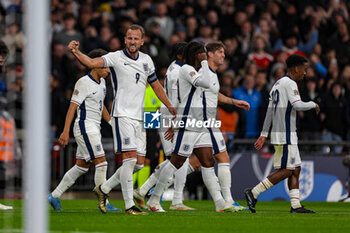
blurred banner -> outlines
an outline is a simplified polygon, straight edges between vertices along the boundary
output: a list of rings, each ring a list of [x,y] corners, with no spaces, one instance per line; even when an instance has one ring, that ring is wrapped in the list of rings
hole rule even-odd
[[[342,163],[343,156],[335,156],[331,157],[327,156],[301,156],[303,162],[300,177],[300,193],[302,201],[338,201],[348,196],[347,195],[344,185],[349,175],[349,171]],[[264,178],[274,171],[273,166],[273,158],[271,154],[261,154],[240,153],[236,154],[230,154],[231,162],[232,188],[231,188],[234,199],[241,200],[245,200],[243,190],[248,187],[252,188],[253,187]],[[259,196],[258,200],[266,201],[277,200],[289,200],[289,192],[287,182],[287,180],[284,180]]]

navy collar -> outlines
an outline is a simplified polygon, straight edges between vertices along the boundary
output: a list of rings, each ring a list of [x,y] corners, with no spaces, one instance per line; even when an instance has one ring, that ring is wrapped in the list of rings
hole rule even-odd
[[[217,73],[208,65],[208,66],[210,70],[211,71],[215,74]]]
[[[285,74],[283,77],[287,77],[292,80],[293,80],[290,76]]]
[[[139,56],[139,51],[137,57],[136,59],[130,56],[126,50],[126,48],[124,48],[123,51],[126,56],[131,59],[135,61],[138,60]]]
[[[90,73],[89,71],[88,76],[88,77],[98,84],[100,84],[101,80],[100,82],[96,82],[98,81],[94,79]]]
[[[175,64],[179,65],[181,67],[185,64],[180,62],[181,61],[175,60]]]

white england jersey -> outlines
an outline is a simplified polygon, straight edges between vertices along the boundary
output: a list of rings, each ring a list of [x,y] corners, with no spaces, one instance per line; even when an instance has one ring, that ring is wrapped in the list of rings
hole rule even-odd
[[[180,98],[178,94],[178,85],[179,71],[181,67],[183,64],[178,61],[174,60],[170,65],[167,70],[165,78],[165,90],[168,97],[168,98],[172,104],[172,105],[176,107]]]
[[[203,101],[202,88],[196,86],[196,82],[198,81],[201,76],[192,66],[185,64],[180,68],[179,75],[179,81],[178,90],[179,94],[178,115],[179,116],[175,121],[181,121],[179,120],[187,121],[191,120],[202,121],[204,120],[203,115]],[[187,130],[194,130],[194,131],[198,130],[197,127],[186,127]]]
[[[179,71],[182,65],[183,64],[175,60],[169,66],[166,73],[164,87],[166,93],[169,100],[174,107],[177,108],[179,101],[178,89],[178,85]],[[172,119],[173,115],[169,112],[165,105],[162,103],[160,111],[162,113],[162,117],[168,119]]]
[[[293,107],[293,105],[301,100],[296,82],[288,76],[284,76],[275,83],[270,92],[270,107],[272,107],[272,121],[271,140],[271,144],[297,144],[298,140],[296,130],[296,111]]]
[[[77,117],[75,121],[74,134],[79,135],[85,133],[99,133],[102,114],[106,92],[105,80],[102,77],[99,84],[90,74],[88,74],[79,79],[76,83],[71,100],[70,101],[80,106],[77,110]]]
[[[116,117],[126,117],[140,121],[143,119],[144,101],[145,91],[147,82],[151,83],[157,80],[154,65],[152,59],[146,53],[139,52],[138,57],[135,59],[130,56],[125,49],[120,51],[111,52],[103,56],[105,67],[109,67],[111,71],[112,81],[115,96],[112,108],[111,116]]]
[[[207,119],[216,119],[216,115],[218,102],[218,95],[220,87],[217,74],[208,66],[210,71],[210,76],[209,74],[210,80],[211,89],[203,89],[206,106],[206,115]],[[200,75],[202,73],[202,69],[200,69],[199,71]]]

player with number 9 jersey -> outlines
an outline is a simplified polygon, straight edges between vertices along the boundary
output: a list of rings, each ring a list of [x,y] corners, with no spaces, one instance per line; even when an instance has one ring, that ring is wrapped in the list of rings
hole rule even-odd
[[[145,91],[147,82],[151,83],[157,80],[157,79],[153,62],[149,55],[141,52],[138,53],[138,57],[135,59],[130,56],[125,49],[113,52],[111,52],[102,57],[105,63],[105,67],[110,67],[111,75],[115,98],[112,108],[111,116],[116,117],[128,117],[135,120],[142,120]]]

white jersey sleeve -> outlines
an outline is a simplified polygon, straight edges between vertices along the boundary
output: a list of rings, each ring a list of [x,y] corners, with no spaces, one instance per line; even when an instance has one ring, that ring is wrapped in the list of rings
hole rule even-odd
[[[287,94],[289,102],[293,105],[297,102],[301,101],[301,100],[298,88],[296,82],[295,82],[291,80],[288,82],[288,86],[285,86],[285,90]]]
[[[157,77],[155,71],[155,67],[153,62],[151,58],[149,56],[148,59],[149,57],[147,65],[149,67],[144,67],[146,71],[147,78],[147,82],[151,84],[152,83],[156,81],[157,79]]]
[[[88,92],[88,88],[83,80],[84,79],[79,79],[76,83],[74,89],[74,91],[71,98],[71,102],[72,102],[78,105],[79,106],[83,103],[86,98],[90,93]]]
[[[115,64],[116,64],[119,57],[120,53],[119,54],[116,50],[115,52],[111,52],[103,56],[102,57],[103,61],[104,59],[104,67],[111,67]]]
[[[182,69],[180,69],[180,74],[179,76],[183,78],[194,86],[196,86],[196,83],[200,77],[200,75],[193,67],[188,65],[189,66],[186,66]]]

